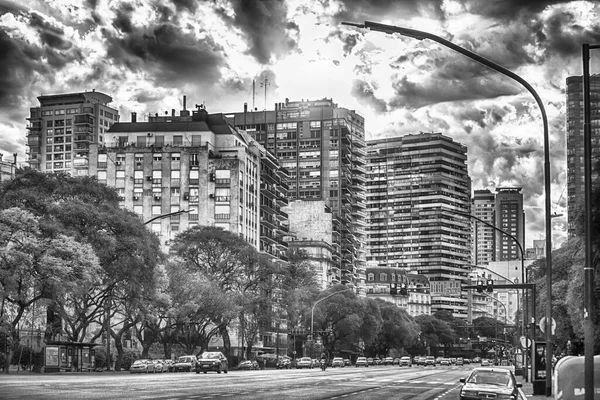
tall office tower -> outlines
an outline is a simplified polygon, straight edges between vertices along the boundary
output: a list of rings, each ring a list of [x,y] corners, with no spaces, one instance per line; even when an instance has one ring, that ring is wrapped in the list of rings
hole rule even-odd
[[[522,188],[518,187],[507,187],[505,188],[497,188],[495,203],[495,226],[505,232],[517,238],[519,244],[518,245],[513,238],[507,235],[496,231],[495,245],[496,261],[508,261],[522,258],[520,254],[519,243],[524,248],[525,231]]]
[[[495,235],[496,231],[491,227],[475,219],[471,219],[472,245],[472,263],[475,265],[486,265],[495,260]],[[472,202],[472,214],[479,219],[493,225],[495,224],[495,195],[488,189],[482,190],[475,190]]]
[[[45,172],[53,172],[62,171],[77,175],[88,175],[90,148],[91,144],[102,144],[107,130],[119,119],[118,111],[108,105],[113,101],[110,96],[94,90],[89,92],[38,96],[39,106],[30,108],[30,113],[27,137],[27,161],[30,167]]]
[[[339,107],[330,98],[314,101],[295,101],[276,104],[275,110],[258,112],[247,112],[228,114],[235,126],[248,131],[269,151],[273,152],[283,167],[289,171],[288,194],[291,200],[322,200],[331,211],[333,218],[333,262],[341,270],[341,283],[357,287],[360,294],[365,294],[364,253],[362,246],[365,224],[365,160],[364,119],[354,111]]]
[[[571,237],[577,234],[577,219],[583,209],[584,189],[585,178],[584,171],[584,129],[583,76],[572,76],[567,78],[566,85],[567,114],[566,119],[567,150],[567,171],[568,181],[567,188],[568,210],[568,235]],[[596,185],[600,182],[596,166],[600,152],[600,75],[592,75],[590,79],[590,98],[592,150],[592,170],[593,175],[592,182]]]
[[[455,211],[468,213],[470,209],[471,182],[467,170],[466,147],[439,133],[422,133],[400,137],[368,141],[367,228],[367,261],[369,268],[373,265],[393,267],[424,275],[429,279],[432,302],[431,312],[447,310],[457,317],[467,318],[467,299],[462,297],[461,283],[468,283],[470,267],[470,223],[466,218],[457,215]]]
[[[133,113],[131,123],[116,123],[109,130],[105,144],[93,147],[90,159],[90,174],[97,176],[99,181],[116,188],[122,199],[122,206],[138,214],[161,239],[163,244],[174,238],[176,234],[198,224],[216,226],[238,234],[255,247],[280,259],[284,259],[287,246],[283,238],[287,233],[287,217],[278,210],[287,203],[282,177],[287,175],[280,169],[275,158],[250,136],[229,124],[222,114],[210,114],[202,108],[190,115],[184,108],[180,116],[149,116],[148,122],[138,122]]]

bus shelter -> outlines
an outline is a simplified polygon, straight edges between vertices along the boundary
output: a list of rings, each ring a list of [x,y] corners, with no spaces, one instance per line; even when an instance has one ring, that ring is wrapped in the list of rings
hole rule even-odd
[[[43,349],[44,359],[44,366],[43,371],[48,373],[57,372],[73,372],[90,371],[94,369],[95,359],[95,351],[93,348],[99,344],[95,343],[73,342],[65,341],[49,342]]]

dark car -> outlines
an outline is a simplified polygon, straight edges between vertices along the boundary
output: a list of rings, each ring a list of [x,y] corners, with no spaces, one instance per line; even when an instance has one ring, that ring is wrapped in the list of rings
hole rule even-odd
[[[276,368],[279,369],[289,369],[292,367],[292,363],[290,358],[288,357],[282,357],[277,361]]]
[[[519,399],[519,389],[522,385],[516,382],[514,374],[509,369],[493,368],[475,368],[466,379],[464,377],[459,381],[464,384],[459,393],[459,400],[504,399]]]
[[[226,357],[220,352],[204,352],[198,357],[195,370],[198,375],[201,371],[206,374],[209,371],[214,371],[220,374],[221,372],[228,373],[228,361]]]
[[[183,356],[179,357],[177,361],[173,366],[173,371],[176,372],[189,372],[195,369],[197,359],[196,356],[192,355],[186,355],[188,356]]]
[[[238,366],[238,370],[258,370],[259,368],[257,361],[245,360],[241,362],[240,362]]]

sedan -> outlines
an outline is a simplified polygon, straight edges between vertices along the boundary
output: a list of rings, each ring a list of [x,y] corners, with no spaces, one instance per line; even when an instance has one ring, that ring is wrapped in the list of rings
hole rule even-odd
[[[384,365],[393,365],[394,359],[391,357],[386,357],[383,362]]]
[[[344,367],[344,359],[340,357],[335,357],[337,358],[333,358],[331,365],[333,367]]]
[[[313,366],[312,359],[308,357],[303,357],[299,359],[296,364],[296,368],[299,369],[305,368],[309,369],[313,368]]]
[[[247,360],[240,362],[238,366],[238,370],[259,370],[258,365],[257,363],[250,360]]]
[[[356,367],[362,366],[367,367],[369,366],[367,358],[363,357],[358,357],[355,364]]]
[[[403,366],[412,367],[412,363],[411,358],[412,357],[406,356],[400,358],[399,365],[401,367]]]
[[[519,389],[522,385],[516,381],[514,374],[509,369],[489,368],[475,368],[466,379],[463,378],[459,381],[464,384],[459,393],[459,400],[501,399],[519,399]]]
[[[139,359],[141,360],[135,360],[133,364],[131,365],[129,370],[131,374],[136,373],[146,373],[148,372],[147,365],[149,361],[144,359]]]
[[[214,371],[220,374],[221,372],[228,373],[228,361],[224,354],[220,352],[204,352],[197,358],[197,362],[195,368],[196,375],[201,371],[205,374],[209,371]]]

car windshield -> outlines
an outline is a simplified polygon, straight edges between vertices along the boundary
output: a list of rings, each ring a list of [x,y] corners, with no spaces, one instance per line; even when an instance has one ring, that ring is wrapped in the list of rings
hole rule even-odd
[[[471,376],[468,381],[468,383],[486,384],[502,386],[509,386],[511,382],[510,378],[507,374],[502,372],[486,371],[475,371]]]
[[[220,357],[220,353],[216,352],[204,352],[200,357],[200,359],[219,359]]]
[[[180,357],[178,360],[179,363],[184,363],[193,361],[191,357]]]
[[[300,361],[311,361],[311,359],[309,358],[304,357],[300,359],[302,360]]]

